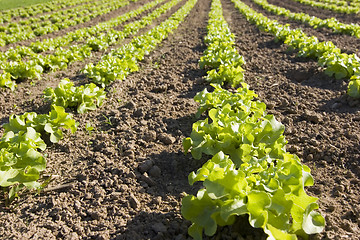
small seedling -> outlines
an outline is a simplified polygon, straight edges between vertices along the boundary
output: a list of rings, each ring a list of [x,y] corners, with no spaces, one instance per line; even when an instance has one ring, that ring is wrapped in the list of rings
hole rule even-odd
[[[101,115],[106,119],[105,123],[111,125],[112,127],[111,118],[113,117],[108,117],[103,114]]]
[[[85,126],[85,128],[88,134],[91,135],[93,130],[95,130],[95,129],[91,124],[90,122],[87,122]]]

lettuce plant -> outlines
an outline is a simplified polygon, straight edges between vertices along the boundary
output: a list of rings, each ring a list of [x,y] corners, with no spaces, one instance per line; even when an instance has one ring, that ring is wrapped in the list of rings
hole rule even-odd
[[[40,135],[33,127],[28,127],[23,130],[16,133],[12,132],[7,132],[0,141],[0,187],[8,187],[13,185],[20,184],[29,188],[38,188],[40,185],[36,182],[39,178],[40,172],[45,170],[46,164],[45,159],[39,151],[45,149],[46,145],[40,137]]]
[[[66,78],[62,80],[59,84],[57,88],[47,88],[44,92],[44,98],[52,103],[52,105],[60,106],[65,108],[69,107],[73,107],[77,108],[77,113],[84,113],[90,110],[95,110],[96,108],[101,106],[106,96],[104,89],[98,87],[92,83],[84,85],[77,87],[75,87],[73,82]]]
[[[348,85],[348,89],[347,91],[348,95],[354,98],[360,98],[360,77],[358,75],[354,75],[353,78],[352,76]]]
[[[199,181],[203,182],[204,188],[198,191],[196,196],[189,195],[184,197],[181,210],[184,217],[193,221],[188,233],[195,239],[202,239],[203,230],[208,237],[216,233],[217,226],[231,225],[235,220],[235,216],[247,215],[251,226],[255,228],[263,228],[264,232],[268,235],[268,239],[289,240],[297,239],[296,235],[301,236],[306,239],[308,234],[321,232],[325,223],[324,218],[314,210],[318,209],[317,198],[308,196],[303,187],[313,185],[313,180],[310,174],[310,169],[301,163],[295,155],[286,154],[281,158],[273,158],[265,157],[237,165],[225,153],[219,152],[198,170],[189,174],[189,181],[191,185]]]
[[[10,90],[15,90],[16,84],[11,78],[11,74],[9,73],[2,73],[4,74],[0,74],[0,87],[6,87],[12,89]]]
[[[61,128],[68,129],[73,133],[77,130],[77,125],[71,114],[66,113],[64,108],[60,106],[53,105],[51,111],[47,114],[38,114],[34,112],[27,112],[22,115],[11,115],[9,118],[9,122],[3,125],[6,135],[10,132],[14,134],[24,131],[29,127],[33,128],[38,133],[43,137],[44,134],[48,135],[51,142],[56,143],[63,137],[63,132]]]

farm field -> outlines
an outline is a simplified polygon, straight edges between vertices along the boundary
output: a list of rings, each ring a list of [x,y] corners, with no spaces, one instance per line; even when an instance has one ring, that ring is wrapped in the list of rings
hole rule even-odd
[[[190,185],[188,178],[190,173],[206,167],[217,142],[213,142],[209,150],[196,146],[195,122],[205,120],[209,111],[209,122],[215,122],[215,110],[204,111],[198,119],[199,103],[193,99],[200,91],[213,89],[205,78],[210,67],[201,67],[199,62],[206,53],[211,38],[207,38],[213,1],[207,0],[68,1],[56,0],[63,8],[58,9],[54,3],[47,8],[32,5],[32,16],[21,16],[21,11],[0,12],[0,51],[0,125],[0,133],[3,137],[0,142],[0,183],[3,190],[0,194],[0,239],[192,239],[188,232],[191,222],[181,200],[188,195],[196,195],[201,187],[211,192],[211,185],[203,180]],[[282,162],[281,156],[292,157],[296,154],[301,162],[301,172],[287,178],[305,188],[306,194],[317,198],[318,209],[313,208],[325,218],[325,228],[315,226],[309,230],[321,233],[310,235],[309,239],[360,239],[360,98],[348,96],[349,78],[354,84],[352,90],[355,95],[360,93],[360,63],[356,66],[360,47],[360,32],[338,32],[328,27],[314,27],[289,17],[266,10],[258,4],[261,0],[241,0],[249,7],[282,25],[290,24],[291,29],[299,28],[308,36],[315,36],[320,42],[331,41],[330,51],[345,53],[343,69],[326,58],[319,47],[311,53],[306,52],[310,47],[297,50],[300,40],[285,40],[250,21],[239,11],[239,0],[221,0],[223,16],[235,38],[232,47],[246,61],[233,69],[237,76],[244,75],[244,81],[257,96],[251,108],[246,119],[253,126],[262,121],[278,126],[264,145],[276,138],[276,142],[266,145],[266,166]],[[8,198],[11,193],[10,162],[4,164],[9,154],[11,133],[28,140],[24,146],[32,149],[26,157],[33,159],[31,172],[28,168],[15,178],[25,180],[28,186],[43,187],[39,192],[21,189],[10,204]],[[233,214],[241,215],[228,226],[218,226],[212,236],[203,235],[203,239],[267,239],[265,231],[273,231],[265,224],[258,228],[251,227],[247,216],[234,210]],[[349,14],[312,6],[293,0],[267,0],[266,3],[287,9],[294,13],[303,13],[322,19],[334,17],[340,22],[348,25],[360,24],[360,13]],[[77,86],[86,86],[89,96],[79,96],[79,100],[90,99],[86,104],[67,104],[64,114],[61,107],[51,105],[51,88],[55,89],[68,78]],[[41,134],[31,132],[37,127],[21,126],[26,121],[9,117],[31,112],[57,119],[44,126]],[[245,158],[251,155],[251,160],[237,160],[244,164],[262,157],[260,141],[247,155],[241,152]],[[242,84],[226,83],[222,86],[231,97]],[[184,154],[183,140],[191,136],[191,153]],[[308,183],[306,168],[311,169],[314,185]],[[286,205],[291,200],[285,199],[266,208]],[[210,195],[214,204],[227,196]],[[212,226],[211,218],[199,215],[203,222]],[[265,102],[267,114],[274,115],[275,121],[260,110]],[[294,239],[295,233],[285,238],[279,233],[276,239]],[[266,189],[256,188],[255,193],[263,196]],[[228,146],[222,150],[234,160],[236,154],[227,153]],[[169,24],[162,28],[157,27],[166,20]],[[250,122],[260,111],[263,116]],[[235,57],[230,63],[243,62]],[[61,16],[70,16],[67,24]],[[217,137],[222,134],[215,132],[208,135]],[[18,39],[10,38],[11,34],[17,34]],[[258,217],[251,224],[260,224]],[[216,212],[212,206],[205,210]],[[155,28],[159,33],[150,35]],[[246,87],[238,90],[247,92]],[[256,21],[260,25],[265,21]]]
[[[4,10],[14,8],[27,6],[39,3],[44,3],[49,1],[47,0],[36,0],[28,1],[20,0],[14,1],[6,0],[2,0],[0,1],[1,5],[0,10]]]

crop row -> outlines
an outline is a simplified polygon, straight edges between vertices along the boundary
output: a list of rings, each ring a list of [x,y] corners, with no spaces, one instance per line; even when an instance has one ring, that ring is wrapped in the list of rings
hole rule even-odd
[[[72,14],[77,13],[79,13],[76,15],[81,15],[79,11],[86,9],[87,9],[92,6],[100,5],[104,3],[104,1],[96,1],[98,2],[89,3],[71,8],[70,8],[63,10],[52,12],[51,13],[42,15],[38,17],[33,17],[22,20],[18,22],[12,22],[8,24],[5,24],[0,27],[0,31],[5,33],[12,34],[21,31],[30,29],[33,30],[41,25],[33,25],[31,24],[38,23],[42,25],[40,26],[45,26],[45,24],[55,23],[59,22],[59,17],[63,17],[63,21],[65,19],[69,19],[72,17],[77,16]],[[49,21],[44,23],[45,20],[49,20]]]
[[[110,46],[118,43],[126,37],[136,33],[138,31],[149,24],[163,13],[170,8],[169,4],[166,4],[165,7],[161,7],[140,20],[125,25],[122,31],[109,30],[106,34],[99,35],[97,38],[90,38],[86,43],[78,45],[72,45],[67,49],[57,48],[53,54],[43,55],[32,52],[26,52],[27,60],[25,63],[21,58],[13,61],[3,63],[4,72],[0,78],[0,86],[5,86],[14,89],[15,84],[12,79],[22,80],[23,79],[40,79],[42,74],[51,71],[55,71],[59,69],[65,69],[70,64],[76,61],[81,61],[91,56],[91,51],[96,51],[101,49],[105,49]],[[165,0],[157,0],[147,4],[140,8],[141,11],[134,11],[138,14],[146,9],[150,8],[164,1]],[[180,0],[173,0],[171,3],[172,6]],[[4,85],[1,85],[1,78],[3,81]]]
[[[203,91],[197,94],[194,99],[200,104],[197,116],[204,112],[208,113],[206,120],[200,120],[193,124],[191,136],[183,141],[185,152],[191,149],[192,156],[196,159],[200,159],[203,153],[214,156],[195,172],[191,173],[188,178],[191,185],[198,181],[203,182],[203,188],[199,190],[196,196],[188,195],[183,198],[181,211],[184,217],[192,222],[188,233],[195,239],[202,239],[203,230],[208,237],[214,235],[218,226],[232,225],[236,216],[248,215],[249,224],[255,228],[262,228],[270,239],[282,240],[287,239],[297,239],[296,235],[306,238],[308,234],[318,233],[323,230],[325,222],[323,217],[314,210],[318,208],[317,199],[306,194],[304,187],[313,185],[313,181],[308,167],[302,164],[297,156],[285,152],[286,141],[283,135],[284,126],[271,115],[266,115],[266,104],[254,99],[258,96],[249,89],[247,84],[242,83],[242,87],[238,88],[235,93],[222,89],[220,85],[213,84],[214,92]],[[207,62],[202,61],[202,67],[209,69],[208,73],[213,70],[220,71],[220,68],[234,65],[234,53],[228,60],[223,45],[235,49],[233,36],[227,26],[222,14],[221,4],[219,0],[213,0],[209,17],[208,34],[205,41],[208,46],[205,55],[214,54],[213,61]],[[227,75],[237,79],[237,73]],[[237,65],[244,64],[242,59]]]
[[[34,55],[35,53],[39,53],[47,51],[53,51],[59,47],[65,47],[75,42],[80,41],[84,41],[91,37],[96,37],[100,35],[103,31],[109,31],[113,28],[138,15],[147,10],[148,10],[156,5],[155,1],[144,5],[137,9],[113,18],[108,21],[102,22],[90,27],[84,27],[68,33],[63,36],[52,38],[45,39],[41,41],[32,42],[29,46],[18,46],[15,48],[9,48],[9,50],[4,52],[0,52],[0,62],[2,63],[11,60],[16,61],[21,59],[27,57]]]
[[[350,78],[350,83],[349,81],[347,92],[351,97],[360,98],[360,58],[355,54],[351,54],[341,53],[341,50],[334,45],[331,41],[321,42],[314,36],[309,37],[300,29],[292,29],[287,25],[283,25],[274,20],[268,18],[262,14],[255,11],[247,5],[239,0],[232,0],[238,9],[246,18],[250,22],[256,25],[259,29],[273,34],[277,40],[281,41],[288,45],[292,48],[297,50],[299,56],[313,58],[317,59],[319,65],[325,68],[325,73],[330,76],[334,75],[336,79],[346,78],[344,77]]]
[[[360,5],[359,2],[354,2],[356,1],[350,2],[349,2],[345,0],[318,0],[316,1],[321,2],[329,4],[337,5],[341,6],[348,7],[350,6],[359,8]]]
[[[9,201],[16,197],[18,192],[24,188],[41,190],[47,184],[38,182],[41,172],[46,168],[46,161],[44,157],[41,153],[46,147],[46,143],[45,139],[49,138],[51,142],[56,143],[62,138],[63,134],[61,128],[70,129],[73,133],[77,127],[77,123],[72,119],[71,115],[65,112],[64,107],[75,107],[79,113],[94,109],[102,104],[105,97],[104,89],[98,87],[92,83],[77,87],[69,79],[64,79],[56,89],[47,88],[44,92],[45,99],[52,102],[51,106],[52,110],[49,114],[38,115],[32,112],[18,116],[12,115],[9,120],[9,123],[4,125],[5,132],[0,141],[0,156],[2,160],[0,163],[0,186],[7,188]],[[159,25],[153,28],[146,33],[137,37],[130,43],[121,48],[128,55],[135,55],[137,60],[133,63],[137,66],[137,61],[141,59],[152,50],[167,37],[169,33],[176,29],[179,25],[189,13],[197,1],[195,0],[188,0],[180,9]],[[168,8],[179,2],[179,0],[165,4]],[[134,45],[135,42],[144,44],[142,46],[138,45]],[[118,60],[121,61],[121,56],[117,55]],[[146,51],[142,50],[146,47]]]
[[[240,55],[238,53],[234,46],[235,36],[231,33],[229,28],[226,22],[222,19],[218,19],[212,20],[211,18],[212,23],[208,25],[208,30],[209,34],[205,37],[204,41],[208,46],[200,60],[199,64],[201,68],[207,67],[211,67],[211,70],[207,72],[206,80],[212,83],[215,83],[223,85],[227,83],[235,87],[240,83],[243,82],[244,76],[243,74],[244,70],[242,66],[245,62],[244,58]],[[209,13],[214,19],[218,14],[216,5],[214,5],[213,13]],[[220,34],[223,40],[220,42],[218,42],[219,38],[215,33]]]
[[[335,18],[322,19],[303,13],[291,12],[290,10],[268,3],[267,0],[254,0],[254,2],[262,7],[266,10],[276,14],[290,18],[290,19],[298,21],[309,24],[312,27],[316,29],[318,28],[322,28],[326,27],[332,30],[336,33],[342,33],[346,34],[360,38],[360,25],[352,23],[350,24],[346,24],[341,22]]]
[[[104,0],[101,1],[84,5],[78,7],[70,10],[63,10],[68,13],[66,14],[61,13],[63,12],[51,14],[43,18],[47,18],[51,19],[46,21],[40,22],[36,22],[32,24],[28,25],[20,26],[12,23],[5,27],[0,27],[0,46],[4,46],[8,44],[16,42],[33,38],[37,36],[43,35],[64,29],[68,28],[75,25],[89,21],[94,18],[129,4],[129,2],[124,0],[112,0],[111,2]]]
[[[300,3],[312,6],[312,7],[316,7],[324,9],[347,14],[358,13],[360,9],[358,8],[360,7],[345,6],[341,6],[334,4],[327,4],[329,3],[320,2],[312,0],[293,0]]]
[[[55,11],[61,9],[66,8],[77,5],[83,3],[94,1],[95,0],[59,0],[57,1],[52,1],[48,3],[44,4],[39,4],[26,7],[12,9],[6,10],[0,12],[0,24],[13,21],[14,16],[15,17],[19,17],[24,18],[37,15],[43,13]]]
[[[145,34],[134,38],[130,43],[122,46],[118,49],[114,49],[108,54],[102,57],[101,61],[95,65],[92,63],[86,65],[83,71],[92,81],[98,85],[105,86],[116,80],[124,80],[130,73],[138,70],[138,61],[140,61],[154,49],[163,39],[167,38],[168,34],[178,27],[190,10],[197,1],[195,0],[189,0],[179,11],[174,14],[167,20],[149,31]]]

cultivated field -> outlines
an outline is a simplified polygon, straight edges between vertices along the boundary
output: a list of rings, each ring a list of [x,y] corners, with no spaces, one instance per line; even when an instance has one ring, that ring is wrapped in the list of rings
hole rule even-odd
[[[58,0],[0,12],[0,136],[0,185],[3,191],[0,195],[0,239],[200,239],[200,234],[205,239],[306,239],[309,233],[310,239],[360,239],[360,52],[360,1],[303,0],[141,0]]]

